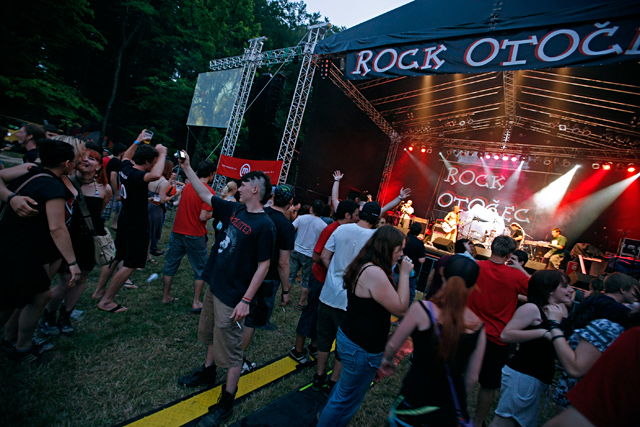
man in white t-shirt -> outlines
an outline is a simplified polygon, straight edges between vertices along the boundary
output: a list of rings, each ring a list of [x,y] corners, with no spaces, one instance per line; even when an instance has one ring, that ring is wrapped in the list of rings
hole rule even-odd
[[[410,189],[401,189],[400,195],[381,209],[379,204],[375,202],[365,203],[360,212],[360,220],[354,224],[346,224],[339,227],[330,237],[321,254],[321,258],[328,271],[326,279],[320,295],[316,343],[318,350],[317,371],[314,375],[312,388],[319,391],[324,386],[329,391],[338,380],[341,372],[341,363],[337,354],[331,379],[327,380],[325,369],[332,344],[336,337],[338,328],[346,314],[347,304],[347,294],[343,284],[344,272],[360,251],[375,232],[375,227],[379,220],[381,213],[394,208],[402,200],[410,195]]]
[[[309,295],[309,277],[313,264],[312,256],[314,248],[322,231],[327,225],[320,217],[325,204],[320,200],[316,200],[312,203],[310,214],[298,216],[293,222],[293,225],[296,230],[295,246],[290,256],[290,273],[289,282],[293,284],[300,269],[302,269],[301,276],[301,282],[302,290],[298,307],[298,311],[302,311]]]

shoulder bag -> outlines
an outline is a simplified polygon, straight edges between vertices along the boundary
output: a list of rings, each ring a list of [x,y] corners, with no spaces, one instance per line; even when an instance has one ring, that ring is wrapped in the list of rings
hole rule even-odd
[[[104,228],[105,235],[98,235],[96,232],[92,221],[91,216],[82,193],[81,188],[75,180],[70,178],[70,180],[78,192],[78,202],[83,217],[89,230],[91,231],[94,247],[94,259],[96,263],[101,266],[109,264],[115,259],[115,247],[113,239],[108,230]]]

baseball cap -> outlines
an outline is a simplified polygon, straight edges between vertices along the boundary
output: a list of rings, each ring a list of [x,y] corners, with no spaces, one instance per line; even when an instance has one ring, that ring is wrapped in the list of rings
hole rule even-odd
[[[369,215],[370,216],[374,218],[379,218],[381,212],[381,208],[379,204],[376,202],[366,202],[361,210],[361,214]]]

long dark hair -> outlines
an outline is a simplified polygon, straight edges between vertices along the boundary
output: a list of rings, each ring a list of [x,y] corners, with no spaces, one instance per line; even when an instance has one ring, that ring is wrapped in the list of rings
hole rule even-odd
[[[528,283],[528,289],[527,296],[528,302],[535,304],[542,311],[543,307],[549,304],[549,298],[551,293],[560,285],[564,283],[569,283],[568,276],[559,270],[539,270],[532,275]]]
[[[42,166],[46,168],[54,168],[67,161],[73,161],[75,158],[75,154],[72,146],[62,141],[42,138],[37,141],[37,145]]]
[[[442,326],[438,356],[442,359],[450,362],[455,357],[461,335],[465,329],[474,326],[464,324],[464,313],[469,293],[474,289],[479,273],[479,266],[474,260],[462,255],[454,255],[445,263],[444,270],[445,284],[431,300],[440,310],[439,322]]]
[[[344,277],[344,288],[351,292],[355,292],[356,280],[362,267],[367,263],[371,263],[381,268],[385,273],[391,282],[395,284],[392,278],[392,258],[394,250],[401,245],[406,238],[404,234],[393,226],[385,225],[377,230],[364,246],[354,260],[350,263],[345,272]]]

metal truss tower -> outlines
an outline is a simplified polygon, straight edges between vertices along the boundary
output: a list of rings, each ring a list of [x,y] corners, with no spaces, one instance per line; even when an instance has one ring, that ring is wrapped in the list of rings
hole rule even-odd
[[[306,106],[310,92],[316,65],[314,60],[313,51],[318,41],[323,39],[330,24],[328,23],[323,23],[310,26],[303,46],[302,63],[284,131],[278,155],[277,160],[282,160],[283,164],[278,181],[278,185],[286,183],[286,182],[293,157]]]
[[[515,90],[515,76],[514,71],[504,71],[503,74],[504,99],[506,122],[503,134],[502,141],[505,146],[510,143],[511,134],[513,127],[516,123]]]
[[[249,40],[249,48],[245,48],[241,63],[243,66],[239,90],[232,111],[228,128],[222,143],[221,155],[232,156],[235,150],[237,140],[246,108],[248,99],[252,86],[257,65],[255,61],[256,57],[261,51],[267,37],[261,37]],[[214,190],[219,189],[224,183],[226,177],[216,174],[213,183]]]

